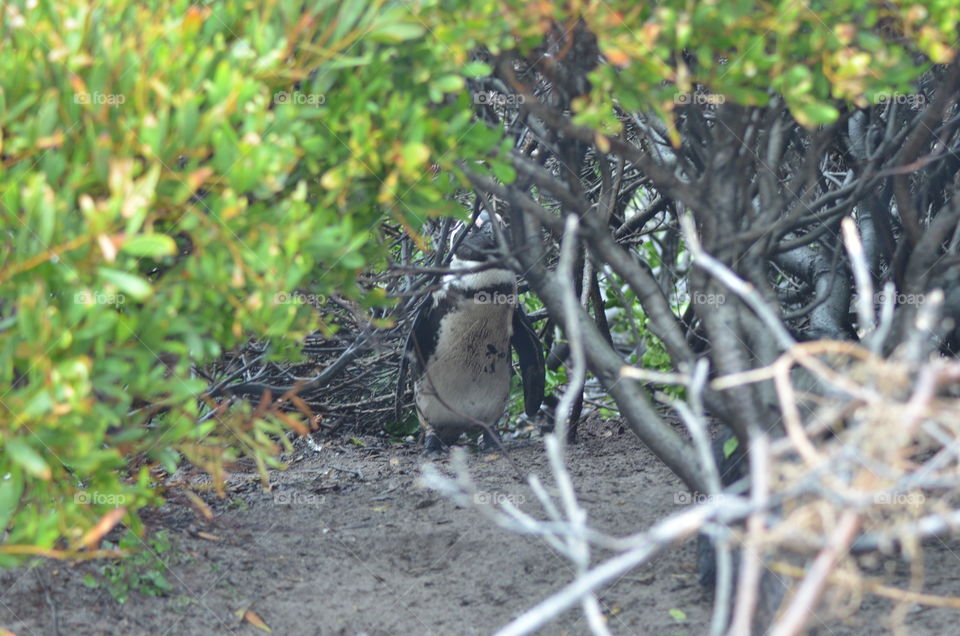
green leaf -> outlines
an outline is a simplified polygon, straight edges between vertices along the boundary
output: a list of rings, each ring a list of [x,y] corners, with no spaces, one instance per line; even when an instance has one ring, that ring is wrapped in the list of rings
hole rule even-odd
[[[723,457],[726,459],[732,456],[738,447],[739,441],[735,436],[732,436],[724,442],[723,447]]]
[[[478,61],[475,61],[465,64],[461,71],[464,76],[470,78],[476,78],[489,76],[492,72],[492,67],[486,63]]]
[[[813,128],[817,126],[832,123],[839,117],[839,113],[838,109],[829,103],[819,102],[807,102],[803,103],[790,105],[791,112],[799,123],[806,128]]]
[[[110,268],[100,267],[98,271],[102,279],[114,285],[122,292],[129,295],[136,300],[143,300],[149,297],[153,292],[151,285],[145,279],[138,275]]]
[[[24,486],[23,474],[19,469],[13,468],[10,472],[10,476],[0,476],[0,533],[4,532],[14,512],[18,509]]]
[[[176,254],[177,249],[175,241],[169,236],[162,234],[141,234],[133,237],[125,241],[122,245],[121,251],[135,256],[156,258],[164,256],[170,256]]]
[[[425,144],[418,142],[410,142],[405,144],[402,150],[402,156],[407,168],[417,167],[423,164],[429,159],[430,153],[429,149]]]
[[[51,469],[43,458],[33,447],[23,440],[18,438],[7,439],[5,448],[7,453],[13,461],[21,466],[29,473],[34,476],[44,480],[49,480],[51,477]]]
[[[443,76],[434,80],[433,85],[439,90],[445,93],[450,93],[462,91],[465,86],[465,79],[461,76],[452,74]]]
[[[180,457],[177,452],[169,448],[164,448],[160,449],[156,449],[150,453],[162,466],[168,473],[173,474],[176,470]]]
[[[401,22],[380,26],[369,34],[369,37],[375,41],[383,42],[396,43],[421,37],[425,31],[422,25],[415,23],[403,23]]]
[[[504,163],[492,163],[491,168],[497,178],[504,183],[510,183],[514,181],[516,177],[516,172],[514,168],[508,164]]]

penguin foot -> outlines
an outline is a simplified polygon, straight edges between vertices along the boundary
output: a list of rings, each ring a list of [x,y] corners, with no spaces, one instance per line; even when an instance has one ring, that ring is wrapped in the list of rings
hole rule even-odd
[[[425,435],[423,455],[430,459],[439,459],[445,456],[446,447],[440,439],[435,433],[431,432]]]

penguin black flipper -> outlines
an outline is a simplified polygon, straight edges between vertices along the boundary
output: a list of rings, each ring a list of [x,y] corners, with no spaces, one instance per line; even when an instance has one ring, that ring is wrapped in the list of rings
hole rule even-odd
[[[418,378],[423,374],[427,360],[433,356],[436,350],[440,327],[440,313],[432,297],[428,296],[420,306],[410,333],[407,353],[411,374],[414,379]]]
[[[545,367],[543,351],[539,339],[533,326],[518,304],[513,314],[513,333],[511,337],[511,343],[518,354],[521,377],[523,383],[525,412],[530,417],[536,415],[544,399],[545,385]]]
[[[436,330],[431,330],[431,314],[434,302],[429,295],[422,299],[417,308],[413,325],[404,342],[403,353],[400,361],[395,400],[395,417],[398,422],[402,420],[402,399],[407,387],[407,377],[411,376],[414,380],[422,375],[427,358],[432,354],[436,346]]]

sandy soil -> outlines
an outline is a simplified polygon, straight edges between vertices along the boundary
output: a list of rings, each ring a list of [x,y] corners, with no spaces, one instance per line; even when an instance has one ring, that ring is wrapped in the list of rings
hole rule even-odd
[[[270,473],[274,492],[264,492],[252,472],[232,474],[227,500],[198,488],[215,515],[208,521],[173,487],[166,505],[143,515],[152,532],[166,530],[173,547],[160,556],[173,590],[159,597],[132,591],[126,603],[118,603],[105,589],[85,587],[81,579],[98,564],[41,563],[0,574],[0,626],[18,634],[264,634],[248,620],[255,614],[276,634],[354,635],[439,634],[489,634],[570,581],[573,568],[538,539],[508,533],[488,523],[475,509],[459,507],[416,484],[423,460],[414,444],[394,444],[372,436],[328,438],[319,451],[300,443],[289,470]],[[630,432],[614,421],[593,420],[581,425],[581,442],[570,449],[570,465],[578,494],[594,527],[618,536],[632,533],[679,509],[687,491]],[[690,540],[603,590],[600,599],[613,634],[704,634],[709,620],[711,595],[697,584],[695,541]],[[540,514],[539,506],[504,458],[472,453],[469,465],[484,492],[509,496],[532,514]],[[960,594],[960,541],[933,541],[926,551],[926,592]],[[815,620],[820,634],[889,634],[891,603],[868,596],[845,624]],[[906,628],[910,634],[957,634],[957,611],[911,607],[906,613]],[[522,470],[550,476],[541,440],[507,440],[509,453]],[[580,611],[571,611],[542,631],[546,634],[589,634]],[[872,576],[905,588],[910,572],[904,563],[879,561]],[[197,484],[200,477],[185,473],[176,479]]]

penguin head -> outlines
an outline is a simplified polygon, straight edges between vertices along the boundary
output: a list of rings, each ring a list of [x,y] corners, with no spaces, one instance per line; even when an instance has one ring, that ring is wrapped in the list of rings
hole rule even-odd
[[[483,263],[493,259],[497,256],[498,243],[492,223],[496,223],[503,229],[503,222],[499,215],[494,214],[492,220],[490,214],[484,209],[478,216],[475,223],[471,225],[459,223],[451,237],[451,248],[457,246],[454,255],[454,259],[461,262],[478,263]]]
[[[498,260],[500,252],[493,224],[497,223],[503,229],[502,219],[497,215],[482,211],[473,225],[459,223],[453,233],[451,240],[452,257],[449,264],[452,270],[469,270]],[[479,272],[465,273],[452,273],[444,276],[443,285],[445,289],[455,288],[461,290],[480,290],[499,285],[515,284],[515,277],[512,271],[499,265]],[[438,294],[442,295],[446,292],[442,290]]]

